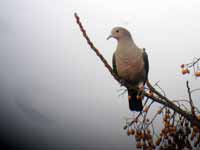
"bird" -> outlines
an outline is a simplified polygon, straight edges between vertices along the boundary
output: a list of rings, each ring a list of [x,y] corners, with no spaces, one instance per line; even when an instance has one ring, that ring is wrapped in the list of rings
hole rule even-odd
[[[117,47],[114,53],[113,54],[112,62],[113,68],[113,72],[120,77],[122,83],[127,83],[131,84],[134,88],[127,88],[128,94],[129,109],[132,111],[141,112],[143,109],[142,98],[140,98],[144,96],[141,96],[144,89],[145,83],[147,82],[148,78],[149,66],[149,62],[147,53],[144,48],[139,48],[135,43],[132,37],[130,32],[125,28],[120,26],[116,26],[118,27],[114,27],[111,31],[111,33],[107,38],[107,40],[111,38],[113,38],[117,40]]]

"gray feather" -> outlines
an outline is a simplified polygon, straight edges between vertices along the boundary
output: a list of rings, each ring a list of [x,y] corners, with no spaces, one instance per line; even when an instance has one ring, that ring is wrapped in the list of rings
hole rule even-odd
[[[146,73],[145,78],[145,80],[148,80],[149,64],[148,56],[145,50],[145,47],[143,50],[143,54],[144,68]]]
[[[114,52],[112,60],[113,68],[113,72],[117,75],[118,75],[117,70],[116,63],[115,54]]]

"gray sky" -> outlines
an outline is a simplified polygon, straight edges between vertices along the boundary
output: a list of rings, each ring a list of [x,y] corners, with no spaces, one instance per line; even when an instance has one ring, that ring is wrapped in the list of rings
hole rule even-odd
[[[131,31],[133,38],[139,47],[145,47],[149,55],[150,67],[149,79],[153,82],[160,81],[160,84],[170,98],[182,98],[186,96],[185,79],[190,79],[193,88],[198,87],[199,81],[192,79],[192,76],[184,77],[180,74],[180,64],[189,62],[195,57],[199,56],[200,45],[198,40],[200,39],[200,1],[194,0],[187,1],[179,0],[168,0],[164,1],[156,0],[148,1],[142,0],[138,1],[134,0],[129,1],[99,0],[28,0],[0,0],[0,85],[1,100],[0,109],[3,127],[7,130],[1,131],[13,136],[14,142],[17,138],[18,141],[24,144],[24,140],[31,144],[39,146],[78,148],[80,147],[93,148],[129,148],[134,147],[132,138],[128,137],[123,129],[124,122],[123,117],[131,116],[128,107],[127,96],[119,97],[119,92],[116,91],[121,88],[107,71],[104,66],[90,49],[81,35],[72,14],[76,11],[80,16],[82,21],[95,45],[99,48],[108,61],[111,63],[111,58],[116,46],[116,41],[112,40],[108,41],[106,39],[113,27],[120,25],[125,27]],[[199,104],[196,99],[195,104]]]

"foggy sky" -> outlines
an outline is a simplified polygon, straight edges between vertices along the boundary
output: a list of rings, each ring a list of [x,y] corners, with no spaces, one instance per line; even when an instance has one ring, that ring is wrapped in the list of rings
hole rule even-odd
[[[123,26],[130,30],[134,40],[139,47],[145,47],[149,55],[150,67],[149,79],[154,83],[159,81],[160,85],[166,92],[168,97],[173,98],[182,98],[186,96],[185,80],[189,79],[193,89],[199,86],[199,79],[195,80],[193,76],[183,77],[180,73],[180,64],[189,62],[195,57],[199,56],[200,45],[199,41],[200,37],[200,2],[196,0],[186,1],[181,0],[173,1],[175,0],[162,1],[156,0],[148,1],[142,0],[138,1],[134,0],[129,1],[99,0],[95,1],[91,0],[13,0],[0,0],[0,99],[1,133],[3,141],[9,145],[9,142],[21,148],[58,148],[77,149],[81,148],[90,149],[98,148],[103,149],[127,149],[133,149],[134,145],[133,139],[127,136],[123,129],[124,121],[123,117],[128,117],[132,115],[128,108],[127,94],[121,97],[118,96],[120,87],[108,72],[102,63],[90,49],[86,42],[83,38],[73,17],[73,13],[76,12],[80,15],[82,21],[95,45],[99,48],[107,60],[111,63],[111,58],[116,46],[116,41],[112,40],[108,41],[106,39],[113,27],[118,25]],[[199,102],[195,98],[195,104],[199,106]]]

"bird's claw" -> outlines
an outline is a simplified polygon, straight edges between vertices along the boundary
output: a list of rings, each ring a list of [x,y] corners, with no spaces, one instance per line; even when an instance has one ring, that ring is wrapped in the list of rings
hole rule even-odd
[[[138,90],[139,93],[142,93],[143,92],[145,88],[144,89],[144,84],[143,83],[139,83]]]
[[[142,87],[139,87],[139,92],[143,92],[144,90],[144,86],[140,86]]]

